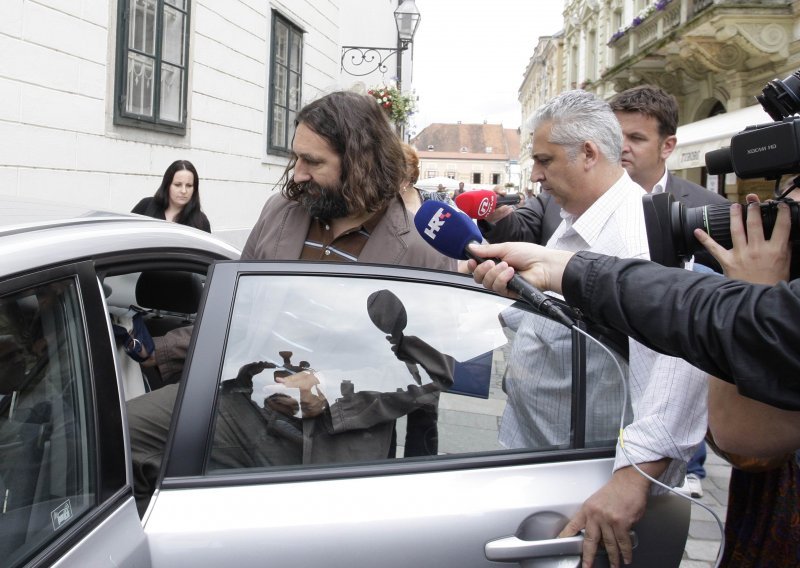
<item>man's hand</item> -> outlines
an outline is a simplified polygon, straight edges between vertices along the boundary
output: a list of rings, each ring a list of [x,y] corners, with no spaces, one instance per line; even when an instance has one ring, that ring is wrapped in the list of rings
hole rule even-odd
[[[502,205],[496,208],[492,213],[485,217],[485,220],[491,223],[496,223],[509,215],[514,211],[514,207],[507,205]]]
[[[558,536],[563,537],[572,537],[585,528],[582,567],[588,568],[592,567],[600,542],[605,547],[611,567],[617,568],[620,564],[620,554],[625,564],[632,563],[633,545],[630,536],[631,527],[643,516],[646,507],[650,481],[638,473],[634,468],[629,466],[616,470],[608,483],[589,498]],[[646,472],[654,477],[663,472],[669,460],[661,460],[638,465]]]
[[[474,280],[489,289],[509,297],[516,297],[516,295],[508,291],[507,286],[515,272],[540,290],[550,290],[560,293],[564,269],[574,253],[546,248],[528,243],[500,243],[489,245],[469,245],[470,251],[477,256],[488,259],[500,259],[499,264],[492,260],[487,260],[480,264],[473,260],[468,260],[468,268],[473,274]]]
[[[776,222],[770,239],[765,239],[759,206],[758,197],[750,193],[747,197],[748,211],[746,222],[746,233],[742,219],[741,207],[738,203],[731,206],[730,221],[730,230],[733,247],[730,251],[718,244],[706,233],[700,229],[695,229],[694,234],[697,239],[721,265],[727,277],[759,284],[773,285],[782,280],[788,280],[791,251],[789,236],[791,225],[789,209],[785,203],[779,203]]]
[[[304,371],[285,377],[275,377],[275,381],[282,384],[288,388],[297,388],[300,392],[300,406],[303,418],[313,418],[323,413],[327,405],[327,401],[324,395],[318,387],[319,381],[313,372],[309,371]],[[316,389],[316,394],[312,391]]]

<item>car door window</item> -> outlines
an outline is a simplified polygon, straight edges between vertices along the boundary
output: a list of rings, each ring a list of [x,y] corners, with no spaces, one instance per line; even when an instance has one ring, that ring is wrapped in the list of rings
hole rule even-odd
[[[623,399],[617,364],[625,362],[593,344],[585,348],[577,334],[504,298],[472,290],[404,281],[337,277],[242,275],[238,279],[224,352],[216,406],[214,435],[207,471],[219,472],[277,466],[363,462],[396,458],[450,456],[512,449],[534,451],[575,447],[613,445]],[[521,444],[504,439],[510,412],[508,395],[514,388],[521,407],[553,430],[540,436],[523,436]],[[589,379],[592,404],[575,404],[587,396],[586,383],[573,378],[573,357]],[[535,384],[533,396],[525,391]]]
[[[97,482],[93,467],[95,463],[93,422],[89,418],[91,410],[87,405],[91,384],[87,355],[85,328],[75,279],[67,278],[0,298],[0,503],[0,552],[4,565],[14,565],[55,539],[96,502]]]

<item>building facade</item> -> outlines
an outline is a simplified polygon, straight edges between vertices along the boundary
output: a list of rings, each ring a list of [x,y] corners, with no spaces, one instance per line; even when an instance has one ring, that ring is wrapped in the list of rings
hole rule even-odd
[[[530,122],[535,110],[562,91],[564,82],[563,75],[563,33],[557,34],[540,38],[523,76],[523,81],[519,91],[519,99],[521,104],[522,118],[520,133],[521,156],[519,161],[521,176],[521,188],[526,189],[535,189],[533,184],[530,180],[533,162],[531,155],[532,150]]]
[[[708,176],[704,161],[705,152],[729,145],[731,136],[753,124],[761,124],[772,120],[761,108],[755,98],[769,81],[788,76],[800,67],[800,3],[786,0],[761,0],[755,3],[736,0],[567,0],[564,10],[561,89],[584,88],[608,99],[617,92],[641,84],[658,85],[678,98],[680,113],[678,145],[667,166],[679,175],[740,201],[750,191],[769,193],[773,184],[758,180],[742,181],[733,176]]]
[[[433,123],[422,130],[419,135],[411,140],[410,144],[416,148],[420,161],[420,179],[446,177],[465,183],[465,188],[469,189],[479,187],[491,188],[495,185],[508,185],[509,188],[520,188],[520,172],[519,168],[520,142],[519,132],[515,129],[508,129],[498,124],[453,124]]]
[[[394,72],[377,70],[358,78],[342,71],[342,45],[397,46],[397,31],[393,16],[399,0],[284,0],[211,2],[207,0],[36,0],[6,0],[0,24],[0,146],[0,193],[78,203],[118,211],[128,211],[143,197],[153,195],[167,166],[176,159],[190,159],[199,170],[202,204],[215,233],[241,246],[266,199],[273,193],[288,161],[296,113],[305,103],[335,89],[356,88],[396,77]],[[402,55],[410,79],[411,52]],[[371,26],[342,24],[355,21],[376,23]]]

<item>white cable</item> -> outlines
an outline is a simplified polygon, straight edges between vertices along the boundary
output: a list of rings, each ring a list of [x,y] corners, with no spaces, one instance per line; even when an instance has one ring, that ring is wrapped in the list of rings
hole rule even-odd
[[[623,401],[619,429],[619,444],[624,456],[632,467],[644,477],[653,483],[704,509],[710,513],[715,520],[720,530],[720,544],[715,563],[715,568],[719,568],[724,550],[725,540],[724,524],[717,514],[708,506],[684,494],[679,492],[660,481],[654,478],[639,468],[632,460],[624,446],[624,421],[627,404],[629,389],[628,377],[623,371],[616,356],[604,345],[600,341],[576,326],[571,327],[595,343],[609,355],[614,362],[620,374],[623,384]]]

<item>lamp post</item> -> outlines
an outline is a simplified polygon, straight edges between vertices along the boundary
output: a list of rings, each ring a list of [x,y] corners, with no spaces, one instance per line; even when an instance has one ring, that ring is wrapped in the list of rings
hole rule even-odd
[[[420,14],[414,0],[403,0],[394,12],[394,16],[397,29],[397,46],[392,48],[361,46],[342,46],[341,65],[341,70],[352,76],[365,76],[377,71],[384,73],[388,72],[387,60],[393,55],[397,55],[398,91],[400,87],[402,66],[402,54],[412,41],[420,21]]]

